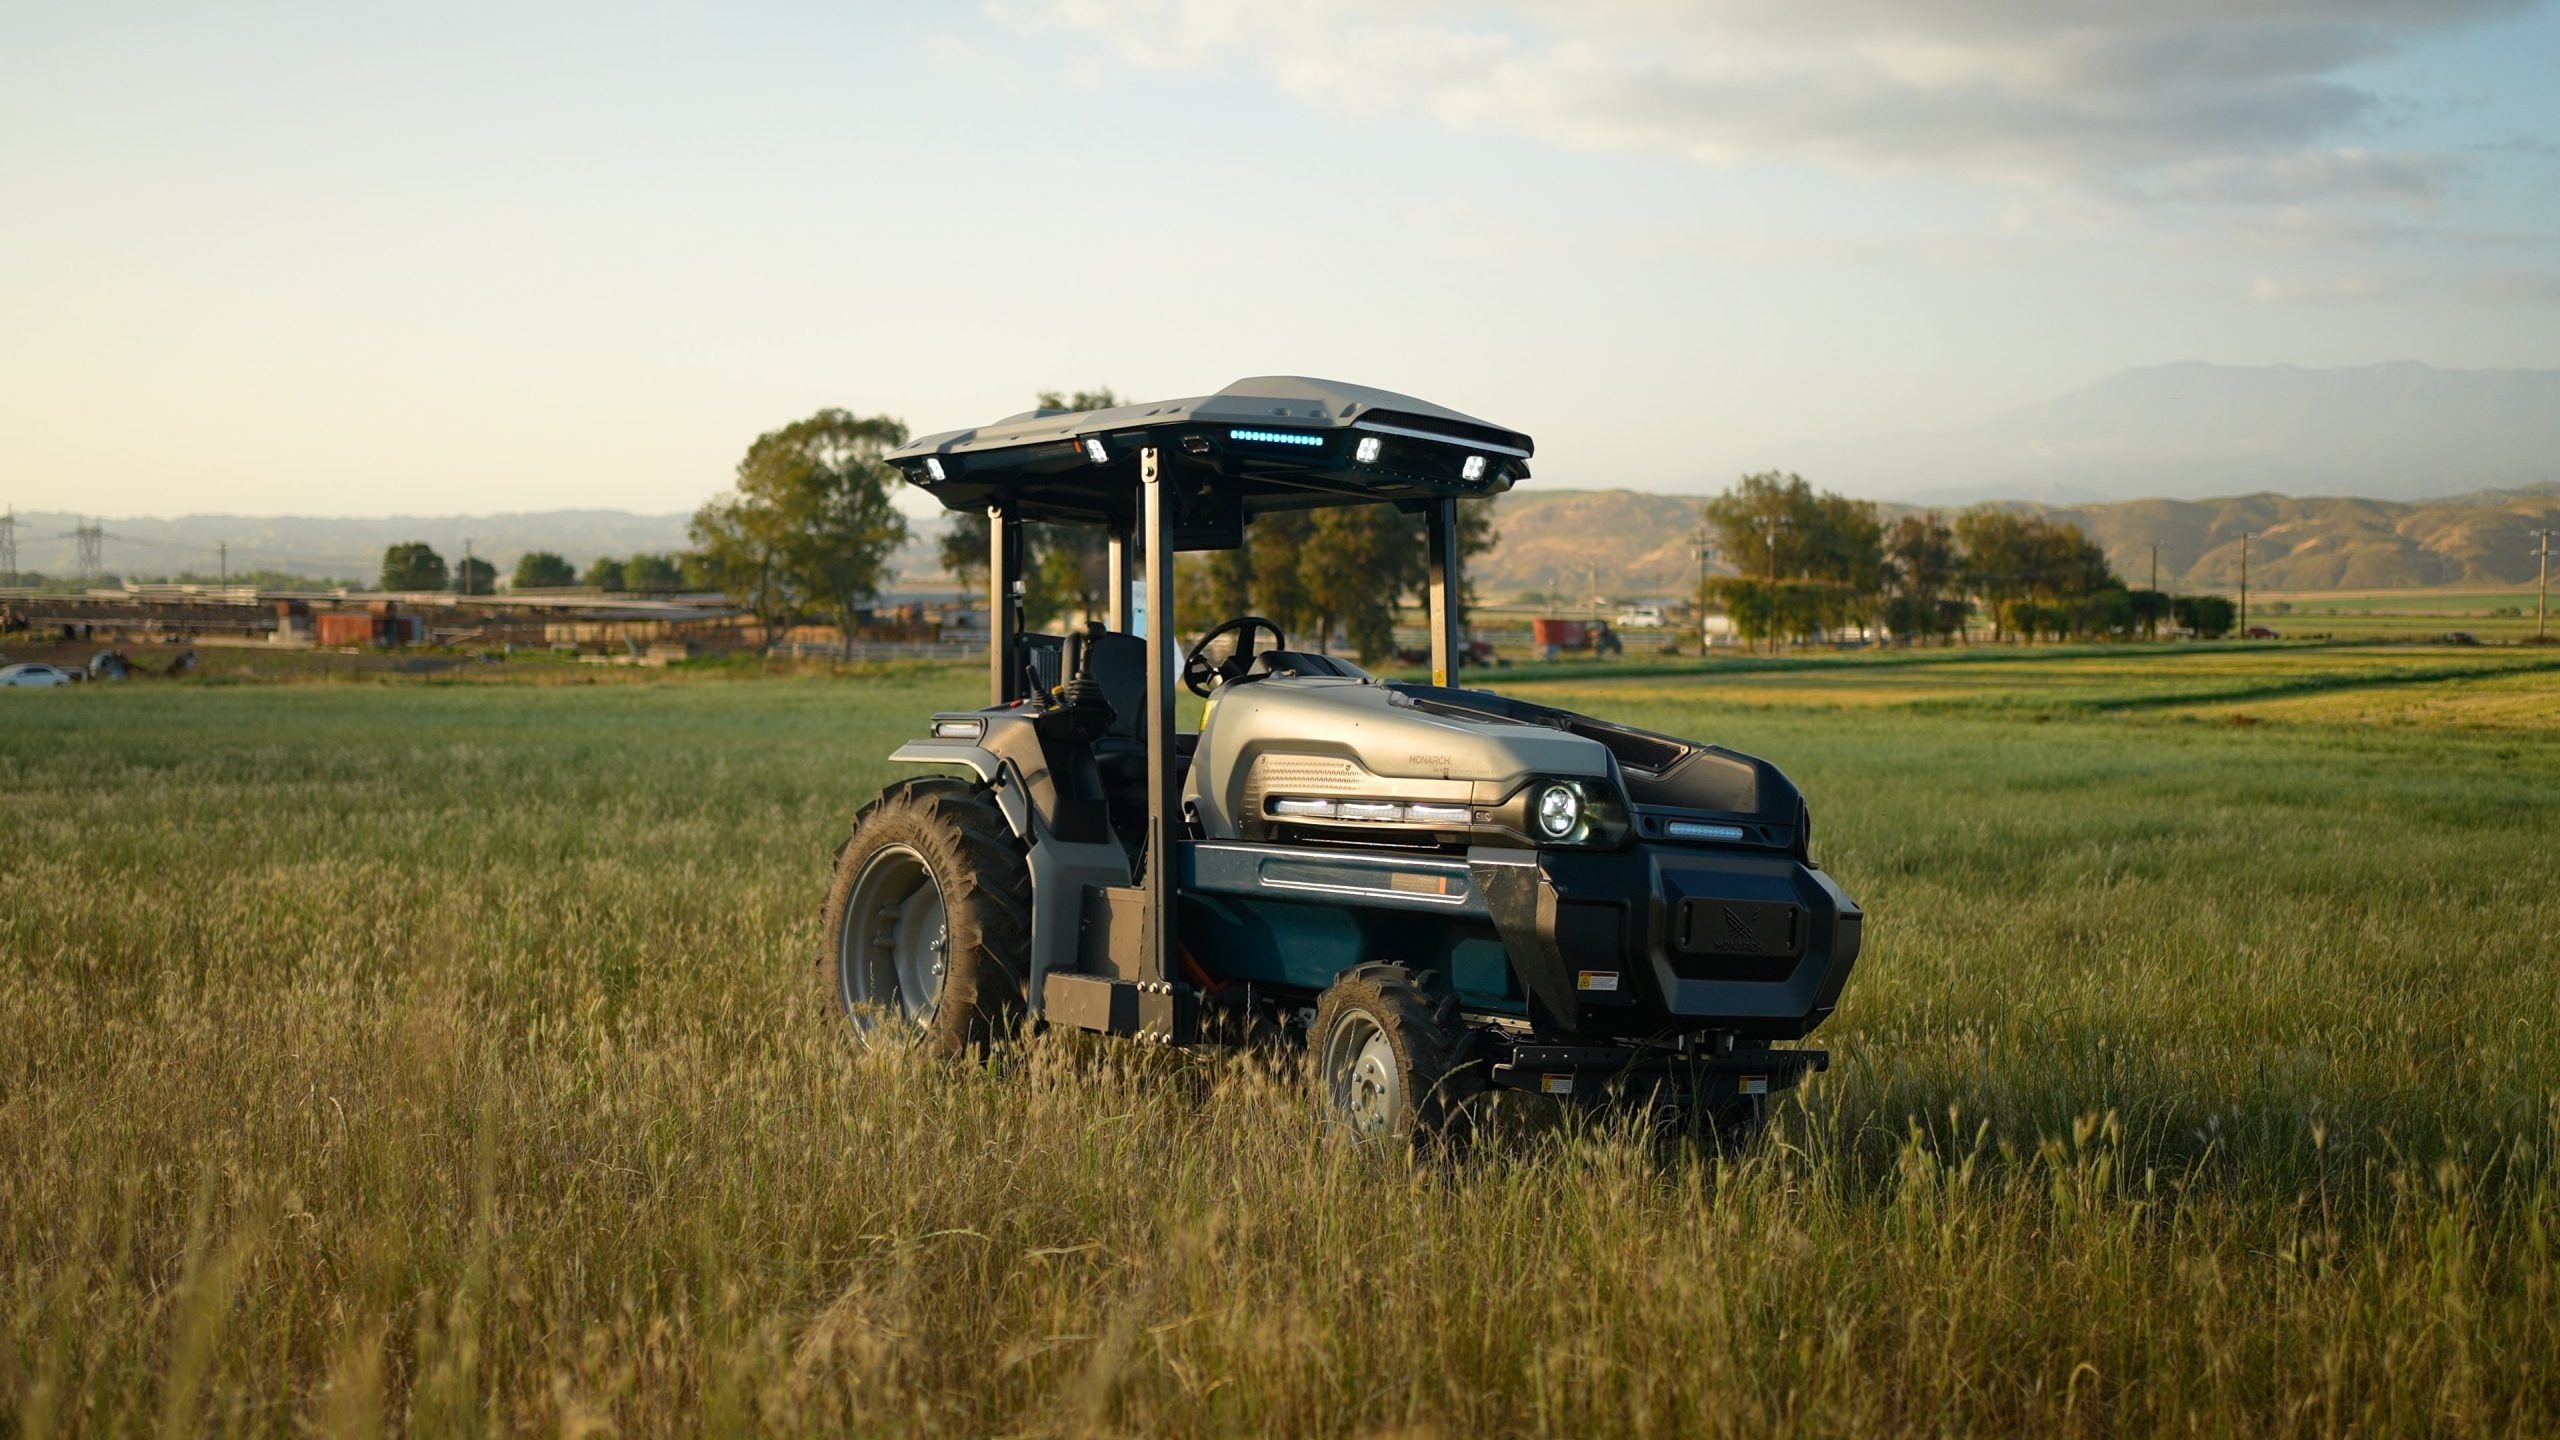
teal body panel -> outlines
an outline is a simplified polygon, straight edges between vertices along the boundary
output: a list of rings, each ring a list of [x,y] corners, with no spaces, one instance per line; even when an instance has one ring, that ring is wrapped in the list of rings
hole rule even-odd
[[[1348,853],[1194,841],[1184,847],[1181,925],[1184,948],[1213,979],[1320,991],[1355,965],[1383,961],[1442,972],[1464,1007],[1519,1014],[1526,1005],[1503,943],[1463,861],[1385,854]]]

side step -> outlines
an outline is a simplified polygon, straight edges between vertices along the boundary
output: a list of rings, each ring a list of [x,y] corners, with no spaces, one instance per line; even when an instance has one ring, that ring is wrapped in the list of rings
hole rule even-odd
[[[1200,1006],[1196,990],[1179,983],[1126,980],[1075,972],[1050,972],[1042,981],[1042,1016],[1048,1023],[1177,1046],[1197,1045],[1201,1039]]]

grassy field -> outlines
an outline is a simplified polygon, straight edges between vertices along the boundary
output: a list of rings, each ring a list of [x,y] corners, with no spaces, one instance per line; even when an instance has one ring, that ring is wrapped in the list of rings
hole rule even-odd
[[[2560,1429],[2560,971],[2559,660],[2531,652],[2267,647],[1721,663],[1705,674],[1508,675],[1506,688],[1770,755],[1808,791],[1818,853],[1870,912],[1868,953],[1824,1042],[1836,1064],[1749,1154],[1664,1153],[1619,1129],[1564,1126],[1450,1165],[1323,1144],[1294,1090],[1247,1061],[1193,1062],[1044,1037],[987,1070],[856,1050],[822,1010],[810,964],[828,851],[927,709],[970,701],[975,672],[569,684],[138,685],[0,697],[0,1432],[48,1434],[1636,1434],[2547,1434]]]

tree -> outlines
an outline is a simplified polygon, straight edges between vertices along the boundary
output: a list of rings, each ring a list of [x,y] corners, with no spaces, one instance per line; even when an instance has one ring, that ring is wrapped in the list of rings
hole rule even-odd
[[[1884,538],[1884,556],[1889,592],[1885,608],[1886,624],[1898,639],[1907,641],[1943,636],[1960,627],[1962,606],[1949,607],[1947,600],[1960,582],[1961,557],[1952,530],[1936,512],[1901,517]]]
[[[2215,595],[2176,596],[2171,602],[2171,615],[2175,623],[2201,639],[2216,639],[2228,634],[2236,622],[2237,614],[2235,603],[2227,597]]]
[[[623,587],[631,591],[646,594],[660,594],[671,593],[681,588],[682,581],[678,563],[672,556],[637,552],[623,563]]]
[[[691,535],[721,587],[747,605],[758,619],[765,648],[812,610],[832,616],[849,648],[862,614],[886,577],[886,560],[906,538],[906,522],[889,500],[897,475],[882,457],[906,440],[905,425],[889,416],[858,417],[843,409],[829,409],[756,438],[739,464],[735,492],[706,503],[692,520]]]
[[[484,558],[467,555],[454,569],[454,586],[457,593],[468,595],[492,594],[495,590],[497,577],[495,566]]]
[[[1712,581],[1702,588],[1701,603],[1721,599],[1734,615],[1737,631],[1754,638],[1841,628],[1873,619],[1886,577],[1882,525],[1872,504],[1827,492],[1817,494],[1801,476],[1773,471],[1744,476],[1731,490],[1707,503],[1703,511],[1720,553],[1732,560],[1740,574],[1735,579]]]
[[[2103,550],[2073,524],[2056,525],[2040,517],[2024,515],[1985,505],[1958,516],[1954,530],[1965,551],[1964,578],[1969,588],[1984,600],[1994,619],[1994,639],[2005,638],[2016,602],[2030,600],[2052,604],[2124,587],[2107,566]]]
[[[2157,640],[2159,622],[2170,615],[2171,599],[2163,592],[2150,589],[2131,591],[2129,597],[2136,619],[2149,639]]]
[[[560,555],[546,551],[531,551],[520,556],[513,572],[512,588],[519,591],[570,587],[576,584],[576,574],[573,567]]]
[[[426,542],[406,542],[392,545],[386,548],[381,575],[381,588],[386,591],[438,591],[446,588],[449,578],[446,561]]]
[[[621,561],[610,557],[598,557],[588,568],[581,583],[587,588],[607,592],[620,592],[626,589],[624,567]]]

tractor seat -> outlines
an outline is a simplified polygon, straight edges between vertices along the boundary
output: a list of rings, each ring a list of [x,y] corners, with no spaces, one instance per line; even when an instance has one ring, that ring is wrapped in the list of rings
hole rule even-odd
[[[1116,793],[1145,784],[1146,690],[1147,641],[1123,632],[1099,630],[1088,633],[1084,648],[1085,674],[1101,687],[1115,714],[1106,734],[1094,744],[1095,759],[1107,789]],[[1178,733],[1173,737],[1178,772],[1185,767],[1197,743],[1197,735]]]
[[[1087,635],[1082,653],[1086,676],[1100,686],[1115,713],[1107,735],[1143,742],[1145,734],[1147,644],[1142,638],[1120,632],[1096,629]]]

